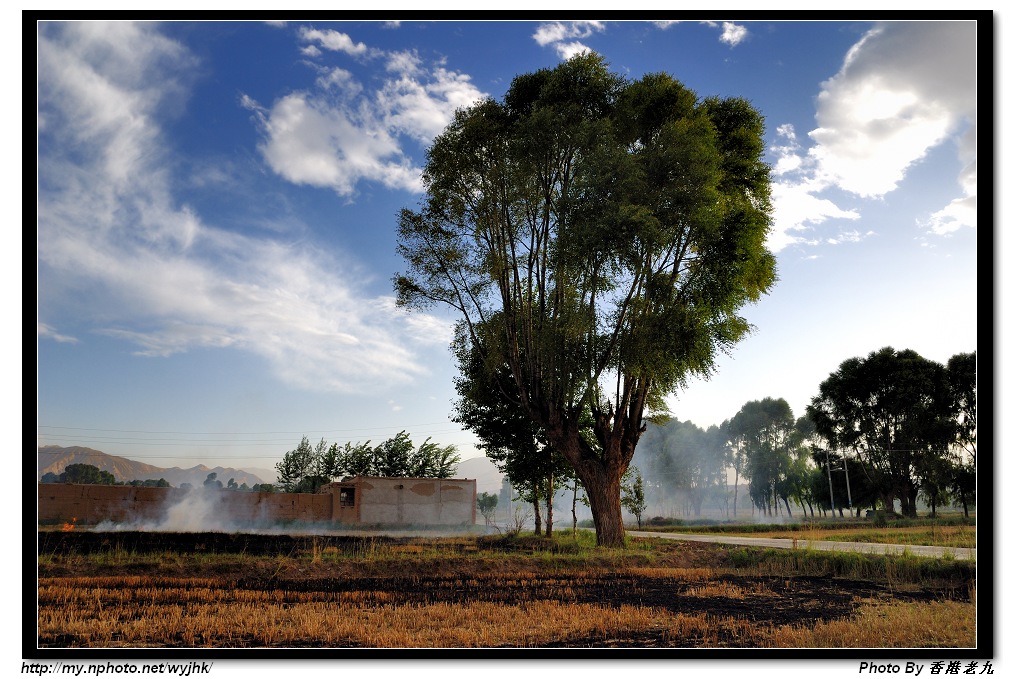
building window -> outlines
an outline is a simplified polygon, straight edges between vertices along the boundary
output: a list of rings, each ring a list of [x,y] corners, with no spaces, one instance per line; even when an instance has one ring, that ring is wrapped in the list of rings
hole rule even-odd
[[[355,507],[355,489],[351,488],[344,488],[340,490],[340,507]]]

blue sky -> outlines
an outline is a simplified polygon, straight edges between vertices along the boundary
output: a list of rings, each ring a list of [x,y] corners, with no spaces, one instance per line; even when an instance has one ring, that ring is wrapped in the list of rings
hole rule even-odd
[[[976,167],[976,26],[967,22],[441,22],[375,22],[69,23],[40,23],[38,43],[38,444],[82,445],[165,467],[202,464],[269,469],[306,434],[311,440],[379,442],[404,429],[415,439],[458,444],[464,458],[476,456],[473,437],[451,422],[454,368],[448,349],[452,316],[395,309],[391,277],[405,268],[396,253],[396,212],[418,204],[424,151],[458,108],[486,97],[500,98],[515,75],[554,65],[583,48],[599,52],[614,71],[630,78],[665,70],[699,94],[746,97],[765,115],[776,211],[769,247],[778,257],[779,283],[744,314],[757,330],[724,359],[712,380],[695,382],[669,399],[673,416],[706,427],[733,416],[748,400],[784,397],[798,416],[841,361],[890,345],[939,361],[977,348]]]

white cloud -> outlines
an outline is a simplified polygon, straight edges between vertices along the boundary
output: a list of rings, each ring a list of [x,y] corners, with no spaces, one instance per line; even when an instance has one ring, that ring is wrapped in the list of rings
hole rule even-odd
[[[346,34],[333,30],[321,30],[302,27],[299,32],[299,36],[302,41],[315,43],[327,50],[343,52],[353,56],[365,56],[368,52],[367,46],[362,42],[356,43]]]
[[[357,183],[362,180],[377,181],[391,188],[419,191],[420,173],[401,152],[396,138],[370,111],[339,105],[306,93],[293,93],[278,100],[260,119],[265,139],[260,149],[268,165],[278,174],[290,182],[332,189],[342,195],[353,195]]]
[[[579,54],[593,51],[589,47],[578,41],[572,41],[574,42],[559,43],[554,46],[562,60],[567,60]]]
[[[331,189],[344,196],[353,196],[360,181],[378,182],[390,188],[417,192],[421,190],[421,169],[413,164],[401,147],[403,135],[421,144],[429,144],[449,123],[456,109],[470,105],[484,97],[465,74],[449,70],[440,65],[426,65],[415,52],[394,52],[386,55],[386,70],[393,75],[370,91],[348,71],[341,68],[322,68],[314,90],[293,92],[265,107],[244,96],[243,105],[255,112],[264,139],[259,147],[270,168],[290,182]]]
[[[868,231],[862,234],[856,230],[852,230],[847,232],[840,232],[837,236],[827,239],[827,243],[834,245],[845,243],[856,243],[861,241],[868,237],[875,235],[874,231]]]
[[[720,41],[733,47],[737,45],[747,37],[748,31],[746,27],[732,22],[721,22],[721,24],[713,21],[701,21],[700,24],[714,28],[721,27],[722,31],[720,37]],[[664,30],[675,24],[682,23],[679,21],[656,21],[652,23],[659,28]]]
[[[769,237],[768,246],[775,253],[793,243],[816,243],[815,237],[811,233],[814,227],[830,219],[858,220],[861,214],[854,210],[844,210],[830,200],[817,197],[812,193],[814,189],[812,184],[792,182],[775,181],[772,185],[773,219],[773,230]]]
[[[746,38],[748,34],[746,27],[729,22],[722,22],[722,32],[720,41],[731,46],[736,46]]]
[[[964,227],[976,228],[976,166],[975,127],[971,127],[959,140],[959,157],[963,165],[957,181],[964,195],[953,200],[946,206],[932,214],[926,225],[929,231],[936,235],[945,235],[956,231]]]
[[[360,286],[369,279],[351,262],[305,243],[247,236],[219,229],[175,198],[171,172],[173,158],[163,147],[161,124],[166,101],[181,93],[176,69],[194,64],[184,49],[160,36],[152,26],[118,25],[108,33],[87,24],[42,25],[39,40],[40,115],[49,122],[40,133],[39,236],[40,314],[71,313],[98,331],[136,344],[141,355],[165,356],[199,347],[237,348],[264,358],[281,381],[303,388],[330,391],[360,391],[409,381],[426,373],[406,337],[417,336],[429,318],[420,313],[410,324],[385,301],[365,294]],[[299,95],[290,95],[267,111],[247,96],[240,103],[267,121],[276,137],[290,141],[289,153],[314,151],[313,143],[331,144],[332,155],[319,155],[317,175],[312,162],[292,160],[280,146],[277,163],[306,180],[335,185],[334,154],[336,147],[360,158],[399,156],[391,139],[369,140],[353,121]],[[39,336],[66,342],[74,340],[39,322]],[[399,169],[366,166],[359,173],[387,179],[386,174]],[[344,129],[367,149],[334,141]],[[281,130],[287,120],[294,130]]]
[[[534,40],[541,46],[552,45],[562,59],[567,59],[579,53],[592,50],[574,38],[588,38],[595,33],[605,31],[605,24],[597,21],[575,21],[573,22],[555,22],[540,24],[533,36]]]
[[[963,120],[975,121],[975,24],[968,22],[926,22],[896,22],[879,25],[867,33],[849,52],[839,73],[822,85],[816,116],[818,127],[809,134],[816,143],[811,151],[825,180],[862,197],[880,197],[896,188],[911,166],[957,131]]]
[[[880,198],[897,188],[909,170],[933,149],[964,131],[959,147],[963,169],[958,180],[963,194],[930,216],[924,226],[934,233],[943,234],[965,226],[975,226],[976,179],[975,134],[975,25],[968,22],[927,22],[895,22],[876,26],[850,49],[838,74],[823,83],[817,99],[816,128],[807,135],[813,144],[805,152],[790,125],[777,127],[778,141],[769,148],[776,183],[773,190],[776,224],[774,242],[785,244],[798,240],[789,232],[802,231],[829,219],[856,219],[860,214],[854,209],[843,209],[822,194],[834,188],[865,198]],[[850,241],[841,236],[824,240],[831,245]]]

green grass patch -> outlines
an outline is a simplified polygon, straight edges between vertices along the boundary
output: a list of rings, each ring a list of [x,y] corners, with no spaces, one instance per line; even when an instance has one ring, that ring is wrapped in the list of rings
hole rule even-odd
[[[740,570],[746,570],[756,575],[788,576],[801,575],[867,580],[897,586],[903,585],[943,587],[960,590],[975,586],[976,574],[975,562],[943,558],[939,559],[920,557],[907,553],[899,555],[886,555],[846,552],[832,552],[807,549],[787,550],[728,547],[731,567]]]

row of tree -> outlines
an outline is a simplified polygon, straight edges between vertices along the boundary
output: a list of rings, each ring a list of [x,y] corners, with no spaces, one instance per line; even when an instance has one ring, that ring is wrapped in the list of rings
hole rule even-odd
[[[112,473],[100,469],[96,466],[84,463],[76,463],[68,465],[60,475],[49,471],[41,477],[40,483],[66,483],[104,485],[122,485],[144,487],[170,487],[169,482],[162,478],[158,479],[134,480],[123,482],[118,482]]]
[[[329,445],[323,438],[313,446],[305,435],[297,448],[286,453],[276,466],[279,488],[284,492],[314,493],[323,485],[345,477],[368,476],[434,478],[451,478],[456,471],[461,458],[455,445],[440,446],[428,438],[418,446],[413,443],[408,432],[403,431],[373,447],[369,442],[353,444],[349,442],[340,447],[336,442]]]
[[[166,488],[173,487],[165,478],[124,481],[117,481],[112,473],[100,469],[94,465],[83,463],[74,463],[67,466],[64,471],[59,474],[48,472],[41,477],[40,483],[65,483],[107,485],[116,485],[138,487],[153,487]],[[221,481],[217,479],[217,473],[213,472],[208,475],[203,483],[204,488],[211,488],[247,491],[274,492],[274,486],[270,484],[256,484],[251,488],[245,483],[238,485],[234,479],[229,479],[228,485],[224,487]],[[192,487],[190,483],[182,483],[179,488],[188,489]]]
[[[673,421],[648,429],[638,452],[640,463],[648,472],[648,499],[659,504],[679,493],[691,513],[699,516],[705,501],[722,510],[737,516],[740,481],[747,480],[750,506],[769,516],[780,511],[780,505],[791,515],[791,503],[810,511],[875,508],[893,511],[897,500],[903,516],[915,516],[917,498],[922,497],[935,514],[938,507],[950,501],[968,512],[976,494],[976,352],[955,355],[944,365],[925,359],[912,350],[897,351],[888,346],[865,357],[850,358],[824,381],[802,417],[796,418],[785,399],[768,398],[748,402],[730,419],[704,430],[690,422]],[[733,474],[732,499],[728,490],[728,474]]]

